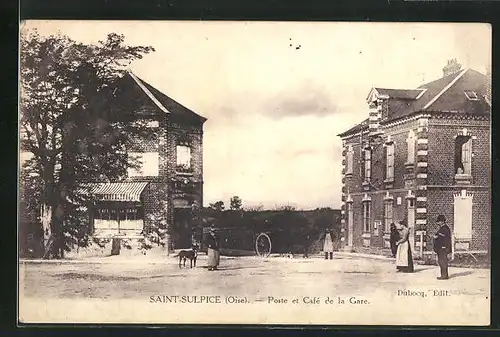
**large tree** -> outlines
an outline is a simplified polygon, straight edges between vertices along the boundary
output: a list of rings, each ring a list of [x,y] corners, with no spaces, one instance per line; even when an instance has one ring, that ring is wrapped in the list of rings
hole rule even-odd
[[[21,92],[20,111],[21,150],[34,154],[22,169],[29,170],[29,176],[39,180],[37,184],[21,182],[21,189],[37,186],[39,193],[38,203],[42,212],[41,220],[45,238],[45,245],[52,248],[46,252],[55,257],[61,257],[70,244],[85,244],[88,226],[85,226],[83,205],[88,201],[90,196],[81,186],[81,181],[116,179],[123,176],[130,165],[125,150],[133,135],[141,134],[145,128],[133,122],[135,117],[131,110],[123,111],[123,104],[117,104],[117,97],[120,90],[119,83],[130,63],[153,50],[150,46],[129,46],[124,43],[124,36],[112,33],[103,41],[93,44],[82,44],[62,35],[40,36],[36,30],[22,29],[20,41],[20,86]]]

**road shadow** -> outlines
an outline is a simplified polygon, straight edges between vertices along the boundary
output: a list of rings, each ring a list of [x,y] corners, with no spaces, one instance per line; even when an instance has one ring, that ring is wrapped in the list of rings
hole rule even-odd
[[[450,274],[449,277],[450,279],[453,278],[465,276],[473,274],[473,271],[466,271],[457,273],[453,274]]]
[[[115,281],[136,281],[141,279],[138,277],[114,276],[101,275],[97,274],[89,273],[78,273],[70,272],[68,273],[62,273],[54,274],[54,276],[65,281],[70,280],[77,280],[81,279],[93,282],[97,282],[102,281],[106,282]]]
[[[226,270],[237,270],[248,269],[252,269],[259,268],[256,266],[247,266],[245,267],[229,267],[217,268],[217,270],[225,271]]]
[[[417,273],[423,271],[432,269],[429,267],[426,268],[418,268],[418,269],[416,268],[414,269],[414,273]]]

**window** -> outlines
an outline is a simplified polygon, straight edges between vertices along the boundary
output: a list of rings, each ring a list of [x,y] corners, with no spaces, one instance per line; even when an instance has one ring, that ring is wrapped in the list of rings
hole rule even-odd
[[[414,130],[410,130],[407,140],[407,162],[408,164],[412,164],[414,163],[415,151],[415,135],[413,131]]]
[[[466,190],[462,190],[461,192],[454,195],[454,213],[453,234],[457,240],[471,240],[472,236],[472,205],[473,197],[471,193],[467,193]]]
[[[189,146],[185,145],[177,145],[176,149],[177,161],[177,169],[180,169],[187,170],[191,169],[191,149]]]
[[[456,137],[455,144],[455,174],[460,174],[471,175],[472,148],[472,138],[469,136],[463,136],[461,135]]]
[[[395,180],[394,179],[394,143],[391,143],[386,145],[386,180],[391,181]]]
[[[128,168],[128,177],[139,176],[159,176],[159,156],[158,152],[145,152],[143,153],[129,153],[129,160],[132,160],[132,158],[136,158],[139,163],[139,168]]]
[[[346,170],[346,175],[352,175],[353,171],[353,150],[352,146],[349,146],[348,149],[346,157],[347,157]]]
[[[120,209],[108,208],[98,208],[94,209],[94,227],[98,230],[115,230],[119,232],[122,230],[141,230],[143,225],[143,211],[142,207],[137,207],[133,208]]]
[[[364,232],[370,232],[370,224],[371,210],[371,206],[370,202],[363,202],[363,228]]]
[[[369,181],[371,177],[371,149],[369,148],[365,148],[364,151],[364,179],[365,181]]]
[[[390,232],[390,226],[393,221],[393,201],[391,200],[387,200],[386,202],[385,200],[384,219],[384,225],[385,231],[386,233]]]
[[[472,91],[464,91],[464,93],[468,100],[475,100],[473,101],[479,100],[478,96],[477,96],[476,92]]]

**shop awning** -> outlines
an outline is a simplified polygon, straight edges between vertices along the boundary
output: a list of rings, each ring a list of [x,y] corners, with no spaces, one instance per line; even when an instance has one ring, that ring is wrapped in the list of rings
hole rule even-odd
[[[132,201],[136,202],[140,201],[140,197],[148,182],[113,182],[111,183],[95,183],[87,184],[88,190],[90,193],[94,195],[97,199],[105,201]]]

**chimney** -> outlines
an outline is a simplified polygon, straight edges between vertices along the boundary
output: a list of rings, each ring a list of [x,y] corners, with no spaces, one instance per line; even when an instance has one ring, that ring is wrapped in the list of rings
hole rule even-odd
[[[460,71],[461,69],[461,64],[458,63],[456,59],[451,59],[453,60],[448,60],[446,66],[442,69],[443,71],[443,77],[453,74]]]
[[[380,124],[382,115],[382,101],[380,98],[369,103],[369,136],[374,137],[379,136],[381,132],[380,128]]]

